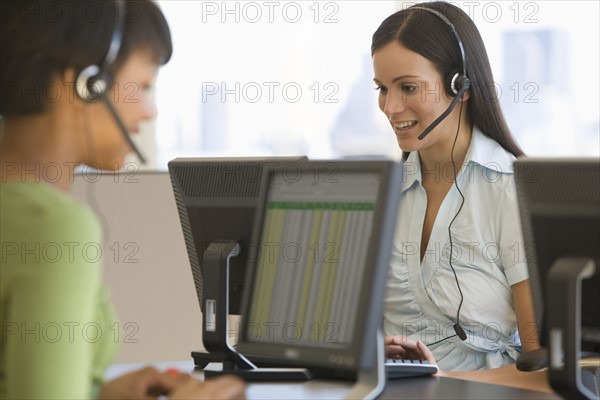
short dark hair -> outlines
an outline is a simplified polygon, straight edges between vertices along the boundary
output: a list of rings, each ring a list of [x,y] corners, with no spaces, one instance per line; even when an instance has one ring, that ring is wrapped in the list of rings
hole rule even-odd
[[[444,79],[454,71],[462,70],[462,61],[459,47],[447,24],[435,14],[418,8],[430,8],[444,15],[455,27],[464,47],[467,68],[466,73],[471,82],[468,112],[473,123],[486,135],[497,141],[504,149],[516,156],[522,156],[523,152],[511,134],[499,104],[492,72],[484,43],[474,22],[459,8],[450,3],[440,2],[421,3],[397,12],[385,19],[373,35],[371,50],[372,55],[382,47],[394,41],[430,60]]]
[[[0,45],[2,56],[0,62],[0,80],[2,91],[0,98],[0,115],[20,115],[43,112],[47,103],[42,96],[26,95],[46,88],[55,74],[64,72],[67,68],[74,68],[77,73],[89,65],[101,65],[107,53],[119,17],[123,24],[122,40],[119,52],[109,72],[113,77],[134,50],[148,50],[155,57],[157,64],[163,65],[170,59],[172,52],[171,34],[165,18],[158,6],[152,0],[128,0],[120,2],[119,8],[116,1],[96,0],[56,0],[52,1],[38,0],[3,1],[0,7]]]

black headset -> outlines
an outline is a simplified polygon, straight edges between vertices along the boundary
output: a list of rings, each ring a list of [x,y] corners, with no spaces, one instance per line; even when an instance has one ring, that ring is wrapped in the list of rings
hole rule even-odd
[[[410,7],[411,10],[422,10],[430,13],[441,19],[450,29],[457,44],[460,51],[462,68],[462,74],[460,73],[460,69],[451,70],[444,80],[445,84],[446,92],[453,96],[454,98],[449,107],[431,124],[418,136],[418,140],[423,140],[431,131],[449,115],[463,95],[469,88],[471,83],[466,73],[466,59],[464,47],[455,27],[442,13],[431,8],[423,7]]]
[[[126,7],[123,0],[115,0],[116,23],[111,36],[109,49],[100,66],[96,65],[90,65],[82,69],[77,76],[75,84],[75,90],[79,98],[86,102],[91,103],[102,100],[109,110],[120,129],[125,140],[136,154],[140,161],[145,164],[145,158],[130,137],[122,120],[114,107],[106,95],[107,90],[112,82],[112,78],[110,74],[110,70],[116,59],[121,48]]]
[[[430,13],[436,16],[444,22],[450,29],[457,44],[460,51],[462,68],[462,75],[459,69],[451,71],[449,75],[445,77],[446,92],[454,97],[448,109],[443,113],[419,135],[418,139],[421,140],[444,119],[446,118],[469,88],[471,83],[466,73],[466,58],[463,44],[454,25],[448,19],[448,18],[438,11],[431,8],[423,7],[411,7],[410,10],[422,10]],[[456,184],[456,178],[454,182],[463,200],[461,206],[448,227],[450,243],[450,256],[449,264],[453,272],[459,293],[461,297],[460,303],[457,309],[456,322],[453,326],[455,334],[426,345],[432,345],[457,336],[463,341],[467,339],[467,336],[460,324],[460,312],[463,301],[463,296],[459,281],[455,270],[452,264],[452,236],[450,230],[452,224],[460,212],[464,203],[464,196]]]
[[[116,20],[111,39],[109,49],[100,66],[96,65],[91,65],[82,69],[78,75],[76,81],[76,92],[81,99],[87,102],[94,102],[99,100],[105,93],[112,80],[110,74],[110,69],[115,61],[119,52],[121,47],[124,24],[121,11],[126,9],[123,6],[123,0],[116,0],[115,8],[116,12]]]
[[[422,10],[430,13],[436,16],[444,22],[449,28],[458,46],[461,57],[462,74],[457,70],[451,71],[449,75],[445,77],[445,82],[448,93],[452,96],[458,96],[459,92],[465,92],[470,86],[470,82],[466,72],[466,58],[463,44],[454,25],[450,21],[447,17],[438,11],[431,8],[423,7],[411,7],[411,10]]]

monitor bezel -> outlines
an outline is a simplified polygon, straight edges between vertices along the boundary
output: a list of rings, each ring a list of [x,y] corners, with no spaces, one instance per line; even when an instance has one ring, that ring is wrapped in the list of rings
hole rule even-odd
[[[375,213],[373,219],[372,235],[367,253],[366,264],[371,266],[364,275],[360,293],[358,316],[355,321],[353,340],[342,348],[330,348],[326,346],[308,346],[296,343],[271,343],[246,340],[249,327],[247,317],[250,313],[252,305],[250,301],[253,293],[258,266],[256,252],[250,255],[242,304],[240,335],[237,347],[239,352],[255,360],[283,366],[298,366],[316,369],[346,371],[355,371],[374,368],[372,355],[375,351],[377,330],[382,327],[383,298],[395,228],[402,181],[402,165],[393,161],[365,161],[321,160],[298,163],[302,174],[315,174],[324,179],[331,173],[376,173],[382,178],[377,195]],[[282,168],[264,172],[261,188],[260,204],[257,210],[252,243],[254,252],[260,245],[270,185],[273,181],[274,174],[283,173]],[[322,170],[326,174],[321,177]]]

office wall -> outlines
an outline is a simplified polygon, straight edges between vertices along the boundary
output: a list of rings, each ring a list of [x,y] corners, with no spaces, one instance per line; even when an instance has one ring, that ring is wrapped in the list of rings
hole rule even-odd
[[[90,205],[102,221],[105,231],[102,256],[105,280],[118,313],[119,323],[108,332],[120,345],[120,352],[115,362],[132,362],[163,361],[189,359],[191,350],[201,349],[201,315],[168,174],[164,172],[142,172],[126,168],[122,174],[98,176],[90,171],[77,176],[71,192],[75,198]]]

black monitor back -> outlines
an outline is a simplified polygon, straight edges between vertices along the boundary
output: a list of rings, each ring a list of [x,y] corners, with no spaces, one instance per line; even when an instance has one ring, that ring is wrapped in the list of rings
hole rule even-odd
[[[528,263],[530,280],[538,331],[542,347],[548,345],[544,309],[548,296],[561,296],[561,293],[546,293],[546,278],[553,263],[560,257],[585,257],[595,260],[596,270],[593,276],[582,281],[581,307],[581,350],[586,351],[600,352],[600,249],[600,161],[596,159],[562,159],[524,158],[515,162],[515,173],[525,244],[524,255]]]
[[[168,166],[197,295],[202,312],[206,310],[202,300],[203,282],[202,258],[210,243],[235,241],[240,244],[242,254],[231,259],[229,282],[229,314],[239,314],[240,310],[248,251],[251,238],[262,177],[264,168],[286,168],[294,171],[295,163],[308,159],[301,157],[238,158],[180,158],[170,161]]]

